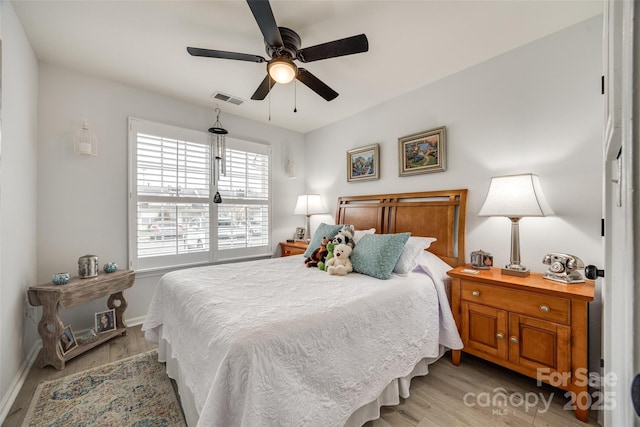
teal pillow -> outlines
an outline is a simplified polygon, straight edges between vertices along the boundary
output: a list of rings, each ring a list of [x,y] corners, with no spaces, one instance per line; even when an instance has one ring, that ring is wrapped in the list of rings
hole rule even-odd
[[[315,249],[319,248],[323,237],[327,237],[332,239],[342,228],[345,225],[341,224],[329,224],[321,223],[318,227],[313,236],[304,254],[305,258],[310,256]]]
[[[374,277],[385,280],[389,279],[395,266],[403,251],[404,247],[410,236],[409,232],[404,233],[390,234],[369,234],[362,237],[355,247],[350,257],[354,271]]]

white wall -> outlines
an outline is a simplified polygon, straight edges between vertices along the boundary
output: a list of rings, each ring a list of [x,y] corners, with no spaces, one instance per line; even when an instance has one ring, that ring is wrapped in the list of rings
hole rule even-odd
[[[307,181],[310,191],[322,194],[326,205],[335,213],[335,199],[342,195],[371,194],[461,188],[468,188],[466,252],[481,249],[493,253],[496,266],[509,262],[510,238],[510,221],[505,218],[479,218],[477,214],[483,202],[492,176],[530,172],[538,174],[545,194],[557,216],[523,219],[520,224],[522,263],[538,273],[547,269],[540,261],[546,252],[567,252],[579,256],[587,263],[602,265],[603,260],[600,227],[602,200],[602,97],[600,93],[602,17],[597,17],[492,59],[335,124],[306,135]],[[443,125],[447,127],[447,171],[407,177],[398,177],[398,138]],[[346,182],[345,158],[347,150],[373,143],[380,143],[381,163],[379,180],[351,183]],[[597,370],[600,351],[600,304],[599,297],[590,307],[590,366]]]
[[[17,392],[16,376],[24,367],[25,356],[35,338],[35,324],[22,317],[26,290],[36,279],[36,183],[37,165],[36,161],[37,137],[37,61],[10,2],[2,1],[0,5],[0,14],[2,46],[2,137],[0,175],[0,286],[0,346],[0,421],[11,402],[11,394]]]
[[[84,75],[47,64],[40,64],[39,135],[38,218],[38,281],[48,282],[52,273],[64,271],[77,272],[77,261],[80,256],[90,253],[99,256],[100,265],[107,261],[114,261],[124,268],[127,264],[127,118],[131,116],[187,128],[206,131],[215,122],[214,103],[208,108],[199,107],[149,92],[105,80]],[[275,253],[278,241],[291,237],[295,227],[304,224],[304,218],[292,215],[297,195],[304,193],[304,180],[287,178],[284,171],[284,161],[290,157],[295,159],[301,170],[304,166],[304,142],[302,134],[249,120],[231,114],[233,106],[221,105],[221,121],[233,137],[272,145],[273,221],[272,247]],[[145,314],[159,276],[139,275],[133,288],[124,293],[129,303],[125,319],[138,319]],[[72,135],[85,118],[99,139],[98,157],[76,156],[73,150]],[[62,311],[61,317],[76,330],[90,327],[94,312],[105,308],[105,301],[100,301]]]
[[[297,195],[310,190],[323,194],[325,204],[334,214],[336,196],[456,188],[469,188],[467,252],[480,248],[492,252],[498,264],[507,262],[509,249],[509,225],[506,219],[476,217],[492,176],[530,171],[540,175],[544,191],[557,216],[546,218],[526,218],[521,222],[522,261],[534,271],[543,271],[542,254],[553,250],[578,254],[587,262],[602,265],[602,249],[599,235],[601,211],[601,96],[598,89],[601,72],[601,21],[596,18],[471,68],[348,119],[304,136],[234,116],[223,106],[223,123],[233,136],[273,144],[273,250],[279,241],[290,236],[294,227],[304,225],[304,219],[291,214]],[[38,65],[10,2],[0,2],[3,48],[2,154],[0,176],[0,320],[3,326],[0,333],[0,411],[29,351],[37,341],[34,323],[23,319],[24,292],[29,285],[48,281],[52,272],[76,270],[78,257],[90,252],[125,266],[127,258],[127,116],[132,116],[197,129],[208,129],[214,118],[212,110],[45,64]],[[444,125],[448,131],[448,168],[447,172],[400,178],[397,172],[397,137]],[[381,180],[372,182],[346,183],[345,153],[348,149],[376,142],[381,143]],[[75,157],[70,136],[86,117],[100,140],[99,158]],[[144,316],[158,277],[140,277],[126,294],[129,300],[128,319]],[[63,320],[78,329],[90,326],[93,312],[104,307],[102,301],[62,312]],[[591,309],[590,365],[595,367],[599,358],[600,310],[598,301]],[[291,156],[297,163],[298,179],[286,178],[283,162]]]

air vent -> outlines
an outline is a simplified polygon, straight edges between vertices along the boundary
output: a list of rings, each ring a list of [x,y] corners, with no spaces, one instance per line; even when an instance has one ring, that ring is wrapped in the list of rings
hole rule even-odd
[[[221,92],[215,92],[211,97],[214,99],[230,103],[236,105],[241,105],[244,101],[245,100],[239,98],[228,95]]]

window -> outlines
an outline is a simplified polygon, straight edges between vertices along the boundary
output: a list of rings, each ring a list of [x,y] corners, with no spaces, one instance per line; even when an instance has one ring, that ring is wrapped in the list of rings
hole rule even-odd
[[[218,221],[217,246],[218,251],[226,251],[230,254],[242,253],[259,254],[262,247],[268,246],[269,240],[269,158],[268,147],[227,138],[226,161],[226,176],[219,176],[218,189],[223,200],[218,206],[217,223]]]
[[[217,183],[211,160],[211,154],[207,133],[130,118],[130,168],[129,240],[131,268],[143,270],[270,254],[269,246],[270,226],[269,182],[270,148],[265,145],[227,138],[226,159],[226,176],[220,176]],[[221,194],[222,204],[211,203],[216,190]]]

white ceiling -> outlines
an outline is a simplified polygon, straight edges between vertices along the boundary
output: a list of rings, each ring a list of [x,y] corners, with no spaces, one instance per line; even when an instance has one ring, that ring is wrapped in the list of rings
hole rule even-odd
[[[603,9],[602,1],[572,0],[449,1],[313,0],[271,2],[277,25],[294,29],[302,37],[302,48],[365,32],[369,41],[369,52],[304,64],[306,68],[341,95],[329,103],[300,83],[276,85],[265,101],[251,101],[250,97],[266,74],[266,64],[189,56],[187,46],[254,54],[267,57],[261,33],[245,0],[173,1],[97,1],[13,0],[13,5],[39,61],[54,64],[213,108],[218,105],[222,111],[305,133],[335,122],[468,67],[601,13]],[[212,100],[211,95],[217,91],[247,100],[239,106]],[[293,113],[295,98],[298,112]]]

